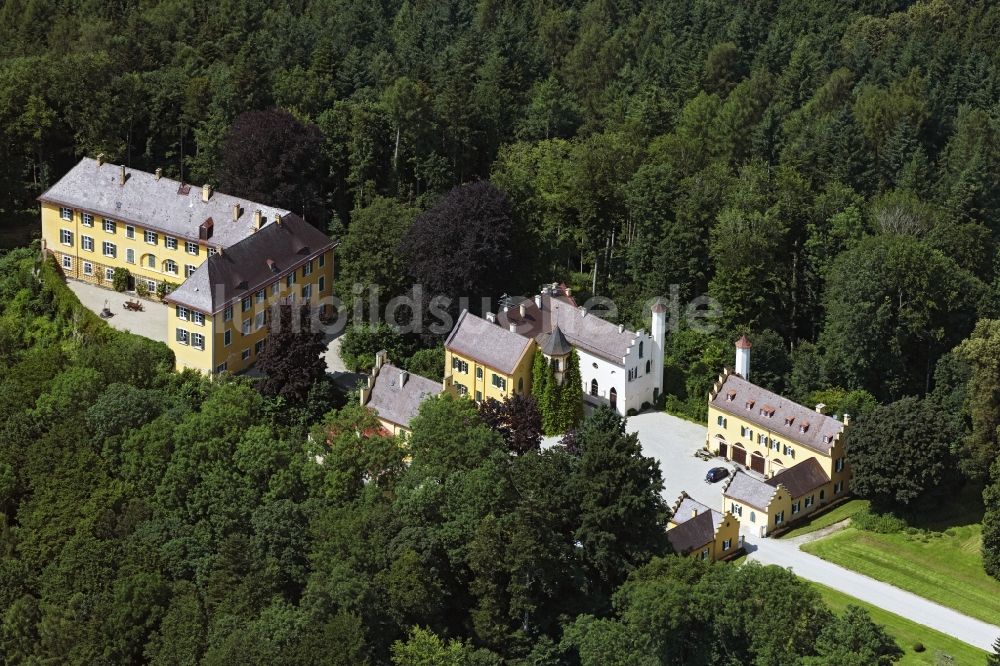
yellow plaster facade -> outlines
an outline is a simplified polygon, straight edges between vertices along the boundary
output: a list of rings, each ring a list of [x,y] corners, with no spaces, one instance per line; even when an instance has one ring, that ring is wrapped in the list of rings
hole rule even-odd
[[[464,355],[445,349],[445,366],[446,370],[445,389],[455,395],[464,395],[479,401],[491,398],[501,401],[515,394],[529,395],[531,390],[531,373],[533,357],[536,344],[532,341],[525,348],[512,373],[506,373],[481,363],[469,355]]]

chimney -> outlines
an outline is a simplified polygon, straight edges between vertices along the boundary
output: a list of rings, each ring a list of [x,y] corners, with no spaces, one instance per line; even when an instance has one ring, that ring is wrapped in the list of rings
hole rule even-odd
[[[126,181],[126,169],[125,165],[121,165],[120,170],[120,185],[123,187]]]
[[[581,317],[585,317],[586,315],[586,308],[582,306],[579,306],[578,309],[581,315]]]
[[[485,318],[488,322],[495,324],[497,323],[496,316],[496,314],[492,312],[487,312]]]
[[[534,296],[534,300],[537,308],[540,310],[542,309],[542,296],[543,295],[539,294]]]
[[[388,361],[388,355],[387,350],[383,349],[378,351],[375,356],[375,363],[374,367],[372,371],[372,375],[377,375],[382,366]]]
[[[517,324],[514,322],[509,322],[509,330],[516,333],[517,331]]]
[[[98,153],[96,157],[97,165],[99,167],[103,165],[104,163],[105,154],[102,152],[103,153]]]
[[[369,401],[373,384],[373,380],[370,374],[366,379],[366,381],[364,385],[360,387],[359,394],[360,403],[363,407]]]
[[[276,224],[279,226],[282,224],[282,220],[281,215],[276,213],[274,219]]]
[[[823,403],[818,403],[815,407],[815,411],[820,414],[824,414],[825,412],[826,405]]]
[[[224,255],[223,254],[223,248],[220,244],[217,248],[217,254],[220,256]]]
[[[155,180],[158,181],[161,179],[162,175],[162,168],[156,168],[155,171]]]
[[[399,377],[399,384],[401,389],[404,386],[408,379],[409,373],[406,371],[401,371]]]
[[[212,193],[212,189],[210,184],[204,184],[202,190],[202,201],[206,203],[210,200]]]
[[[619,333],[624,333],[625,327],[623,323],[619,323],[618,328]]]
[[[845,427],[849,425],[850,425],[850,418],[851,418],[850,414],[844,412],[843,417],[843,423]]]
[[[693,518],[697,517],[698,513],[697,509],[692,509],[691,512],[691,518]]]
[[[566,298],[567,297],[571,297],[572,295],[572,293],[571,288],[567,287],[564,290]]]
[[[256,209],[254,213],[254,227],[259,230],[263,226],[262,221],[263,220],[262,216],[262,212],[260,209]]]
[[[735,343],[736,349],[736,363],[735,367],[736,373],[740,375],[744,380],[749,380],[750,364],[750,357],[751,343],[746,335],[742,335]]]
[[[233,221],[237,221],[241,214],[241,207],[239,203],[235,203],[233,206]]]
[[[523,301],[519,307],[519,311],[521,319],[526,317],[526,305]]]

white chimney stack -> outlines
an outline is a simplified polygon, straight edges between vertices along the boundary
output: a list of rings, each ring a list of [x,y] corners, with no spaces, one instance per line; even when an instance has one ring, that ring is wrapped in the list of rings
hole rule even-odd
[[[487,312],[485,318],[488,322],[495,324],[497,323],[496,316],[496,314],[492,312]]]
[[[740,375],[744,380],[749,380],[751,343],[746,335],[742,335],[735,343],[736,349],[736,362],[735,367],[736,373]]]
[[[519,313],[521,318],[524,318],[526,315],[526,305],[523,301],[519,306]]]
[[[851,417],[849,413],[844,413],[843,416],[843,423],[845,427],[849,425],[850,425],[850,421]]]
[[[204,184],[202,190],[202,200],[207,203],[210,200],[212,192],[212,188],[210,184]]]
[[[540,310],[542,309],[542,296],[541,294],[537,294],[534,298],[535,303],[537,308]]]
[[[404,386],[408,379],[409,373],[406,371],[402,371],[399,376],[399,379],[400,387]]]

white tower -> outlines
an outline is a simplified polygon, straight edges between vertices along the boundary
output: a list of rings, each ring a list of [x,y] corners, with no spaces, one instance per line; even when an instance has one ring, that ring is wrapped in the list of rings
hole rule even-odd
[[[742,335],[735,343],[736,348],[735,369],[736,373],[740,375],[744,380],[749,380],[750,363],[751,343],[746,335]]]
[[[654,349],[653,355],[654,377],[654,401],[662,395],[663,389],[663,374],[665,347],[666,319],[666,307],[661,303],[657,302],[652,307],[652,318],[651,333]]]

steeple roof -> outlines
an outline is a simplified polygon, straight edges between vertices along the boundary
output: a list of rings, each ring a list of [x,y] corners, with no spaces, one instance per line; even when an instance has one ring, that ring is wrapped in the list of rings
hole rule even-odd
[[[557,324],[553,330],[547,334],[541,345],[541,352],[547,356],[563,356],[568,354],[572,351],[572,347]]]

